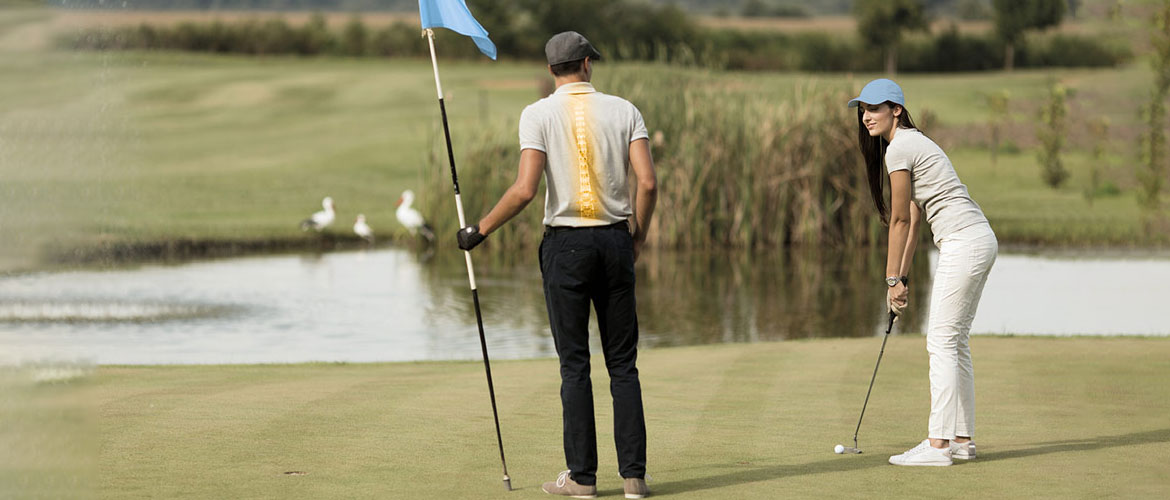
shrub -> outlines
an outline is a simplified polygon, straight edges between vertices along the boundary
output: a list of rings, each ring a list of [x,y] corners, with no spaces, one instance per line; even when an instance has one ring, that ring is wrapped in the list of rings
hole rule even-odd
[[[362,56],[366,55],[368,48],[368,34],[365,26],[356,15],[346,25],[340,40],[339,53],[348,56]]]
[[[1059,188],[1067,179],[1069,175],[1063,164],[1061,156],[1066,134],[1065,118],[1068,110],[1067,99],[1072,91],[1058,82],[1053,82],[1050,86],[1047,100],[1040,109],[1040,122],[1036,133],[1041,145],[1038,156],[1042,169],[1042,177],[1045,183],[1053,188]]]
[[[566,0],[553,3],[540,0],[518,0],[512,3],[479,1],[473,10],[492,26],[492,38],[502,56],[541,60],[547,36],[569,28],[585,32],[604,55],[614,60],[640,60],[745,70],[874,71],[882,69],[881,58],[869,57],[856,36],[842,37],[827,33],[784,33],[698,28],[680,8],[613,0]],[[332,32],[319,12],[298,28],[279,18],[203,23],[184,22],[174,26],[148,26],[89,29],[61,37],[57,42],[64,47],[91,50],[174,50],[264,55],[286,54],[307,55],[331,54],[390,57],[426,55],[426,44],[419,39],[417,26],[400,23],[372,31],[355,16],[343,29]],[[975,71],[997,69],[1003,65],[1003,43],[991,35],[964,35],[953,26],[935,36],[920,36],[900,42],[899,71]],[[1097,37],[1067,35],[1037,36],[1027,37],[1017,49],[1020,66],[1109,66],[1131,59],[1131,51],[1123,44]],[[471,39],[441,30],[435,44],[444,58],[482,58]]]

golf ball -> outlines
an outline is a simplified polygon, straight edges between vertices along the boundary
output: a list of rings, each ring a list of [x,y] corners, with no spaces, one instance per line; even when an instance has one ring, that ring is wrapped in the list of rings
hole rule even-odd
[[[839,444],[834,447],[834,452],[838,454],[842,454],[844,451],[844,446],[840,444]]]

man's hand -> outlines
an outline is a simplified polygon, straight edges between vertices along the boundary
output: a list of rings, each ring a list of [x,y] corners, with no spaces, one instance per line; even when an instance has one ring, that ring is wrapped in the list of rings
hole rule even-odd
[[[479,230],[478,225],[465,227],[458,231],[456,237],[457,237],[458,245],[462,250],[469,251],[485,240],[486,236],[480,233]]]

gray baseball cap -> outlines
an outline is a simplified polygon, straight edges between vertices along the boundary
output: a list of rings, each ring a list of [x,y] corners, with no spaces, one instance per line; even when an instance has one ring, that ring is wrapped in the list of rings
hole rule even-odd
[[[547,61],[550,66],[567,62],[580,60],[588,57],[594,60],[601,60],[601,55],[584,36],[574,31],[567,31],[554,35],[547,43],[545,49]]]

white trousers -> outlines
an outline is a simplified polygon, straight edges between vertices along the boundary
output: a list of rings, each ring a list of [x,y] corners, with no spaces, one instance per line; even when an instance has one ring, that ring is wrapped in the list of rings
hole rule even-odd
[[[989,225],[981,223],[960,230],[936,241],[939,251],[936,271],[934,275],[927,335],[931,400],[928,434],[929,438],[950,440],[958,436],[973,437],[975,429],[975,397],[972,359],[968,343],[970,330],[983,289],[998,252],[998,243],[994,233]]]

